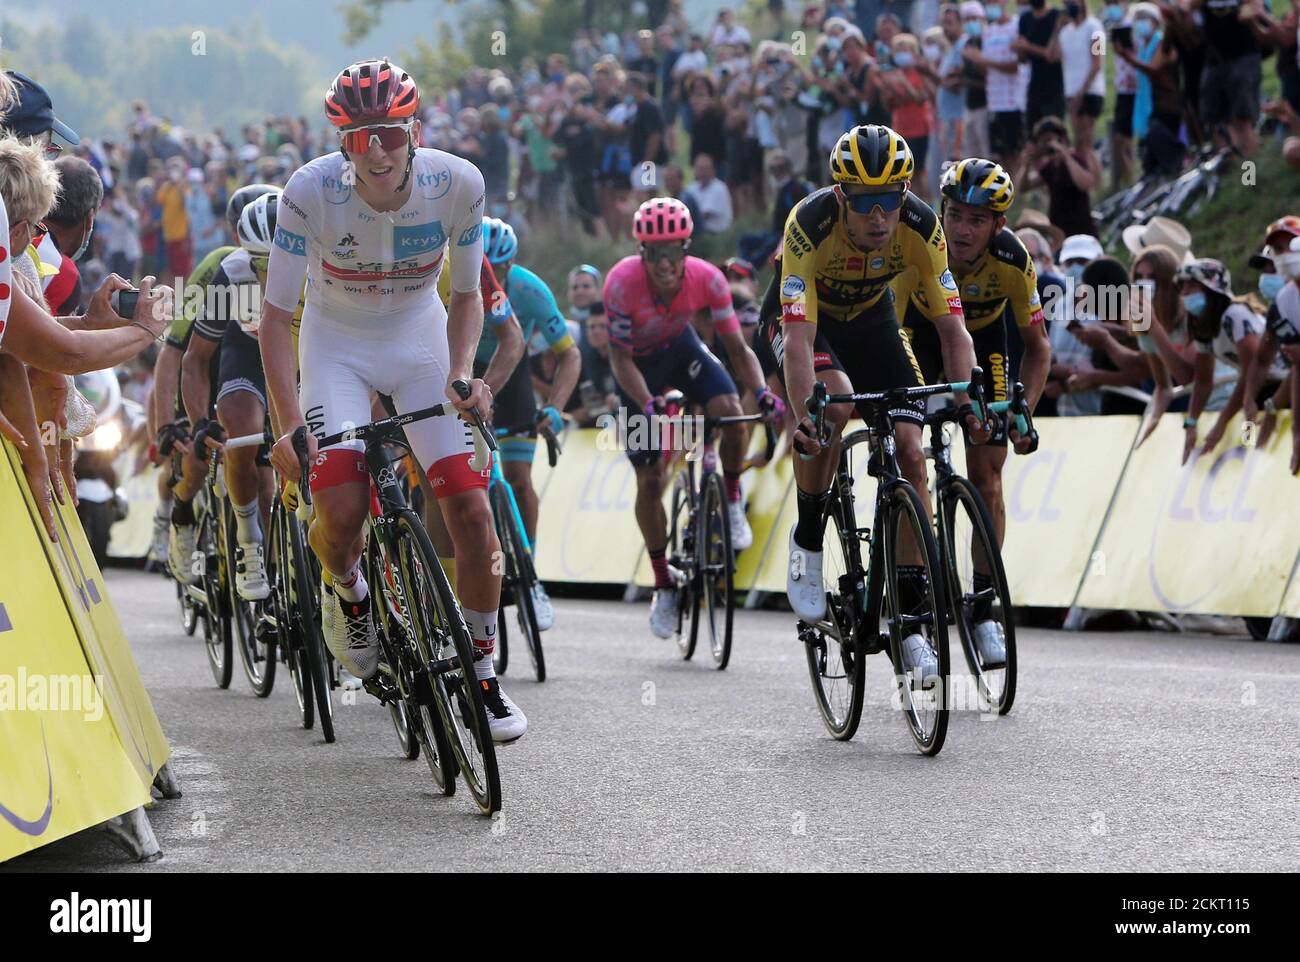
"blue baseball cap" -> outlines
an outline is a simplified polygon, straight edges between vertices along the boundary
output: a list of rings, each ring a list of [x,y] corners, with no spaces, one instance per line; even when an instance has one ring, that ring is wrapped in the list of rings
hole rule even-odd
[[[79,145],[80,139],[76,133],[54,115],[51,99],[45,88],[24,74],[8,69],[7,74],[15,82],[19,95],[19,100],[0,120],[0,126],[20,136],[35,137],[50,131],[71,145]]]

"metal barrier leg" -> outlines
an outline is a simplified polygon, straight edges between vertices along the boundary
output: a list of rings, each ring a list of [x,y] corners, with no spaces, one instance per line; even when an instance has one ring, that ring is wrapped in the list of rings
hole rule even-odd
[[[182,792],[178,777],[172,768],[169,761],[162,766],[157,773],[152,787],[157,790],[163,799],[173,799],[182,797]]]
[[[151,862],[162,858],[162,852],[143,806],[104,822],[101,826],[113,840],[137,862]]]
[[[1277,614],[1272,620],[1267,638],[1270,641],[1284,641],[1291,637],[1299,625],[1300,620]]]
[[[763,604],[767,596],[768,592],[759,590],[752,590],[747,593],[744,610],[756,610]]]
[[[1081,631],[1089,613],[1090,609],[1083,608],[1078,606],[1071,606],[1068,611],[1063,623],[1062,629],[1068,631]]]

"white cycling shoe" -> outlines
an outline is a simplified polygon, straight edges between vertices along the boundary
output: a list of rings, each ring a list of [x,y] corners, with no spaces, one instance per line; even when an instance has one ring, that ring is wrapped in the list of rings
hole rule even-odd
[[[532,598],[538,629],[545,632],[554,625],[554,611],[552,603],[542,583],[540,581],[532,588]]]
[[[503,691],[496,676],[491,678],[478,680],[481,689],[492,737],[494,744],[515,741],[527,731],[528,725],[527,720],[523,713]]]
[[[728,511],[730,530],[731,545],[733,552],[738,554],[751,546],[753,542],[752,530],[746,516],[743,500],[728,503]]]
[[[937,678],[939,674],[939,664],[937,654],[925,636],[919,633],[915,633],[904,638],[902,645],[903,669],[913,681],[912,688],[916,689],[925,686],[929,679]],[[919,675],[921,683],[917,684],[915,680]]]
[[[822,578],[823,553],[810,551],[800,547],[793,538],[797,523],[790,529],[789,542],[789,557],[787,579],[787,598],[794,612],[800,620],[810,623],[822,621],[826,615],[826,596]]]
[[[170,562],[169,554],[170,550],[170,523],[169,512],[161,515],[155,514],[153,520],[153,536],[149,553],[149,560],[161,564]]]
[[[657,588],[653,594],[649,619],[651,631],[657,638],[666,639],[671,637],[675,634],[677,626],[677,588]]]
[[[201,565],[196,565],[197,525],[183,525],[171,524],[167,555],[168,564],[174,578],[183,585],[198,585],[202,577],[195,571],[196,567],[201,569]]]
[[[344,600],[332,589],[322,584],[321,603],[322,631],[327,648],[343,668],[363,681],[373,675],[378,667],[380,647],[371,616],[369,599],[355,603]]]
[[[1006,667],[1007,652],[1003,626],[1000,622],[990,619],[976,623],[974,627],[974,641],[979,654],[982,668],[988,670]]]
[[[267,578],[263,558],[263,545],[259,542],[239,543],[236,548],[235,567],[235,578],[236,592],[243,601],[253,602],[265,600],[270,595],[270,587]]]

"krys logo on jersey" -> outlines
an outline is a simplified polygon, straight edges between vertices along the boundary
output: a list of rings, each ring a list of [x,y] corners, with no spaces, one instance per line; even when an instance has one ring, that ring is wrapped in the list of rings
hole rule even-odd
[[[437,165],[426,171],[414,173],[416,187],[420,190],[421,194],[425,199],[432,200],[440,199],[450,191],[452,184],[452,179],[450,171],[446,166]]]
[[[395,258],[404,258],[423,253],[440,250],[448,240],[441,221],[435,221],[425,224],[393,227],[393,243]]]

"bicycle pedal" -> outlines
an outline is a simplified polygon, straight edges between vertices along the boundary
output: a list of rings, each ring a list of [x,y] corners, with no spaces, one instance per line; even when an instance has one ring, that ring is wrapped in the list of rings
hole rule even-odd
[[[873,654],[888,650],[889,644],[889,635],[882,633],[878,633],[875,637],[875,642],[867,641],[862,645],[861,650],[862,654]]]

